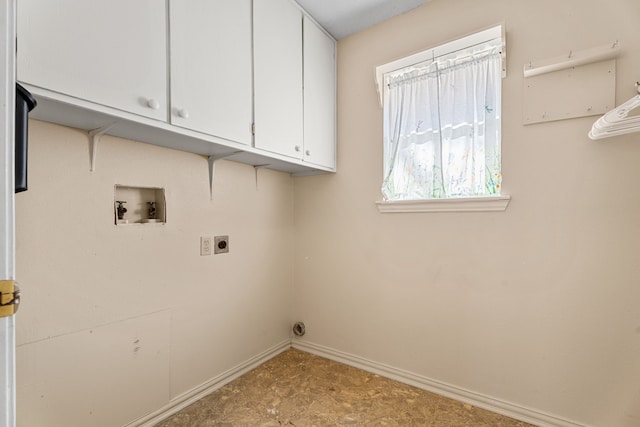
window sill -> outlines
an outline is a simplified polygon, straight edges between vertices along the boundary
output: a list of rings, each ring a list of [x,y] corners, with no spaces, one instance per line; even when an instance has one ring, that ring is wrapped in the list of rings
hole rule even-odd
[[[507,195],[495,196],[462,198],[440,199],[416,200],[384,201],[377,201],[376,203],[380,213],[403,213],[426,212],[488,212],[505,211],[510,201],[511,196]]]

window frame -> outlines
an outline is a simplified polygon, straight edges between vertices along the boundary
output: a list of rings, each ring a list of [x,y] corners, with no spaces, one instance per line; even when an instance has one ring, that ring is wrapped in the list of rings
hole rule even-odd
[[[381,108],[384,108],[384,100],[389,88],[384,83],[385,75],[413,65],[429,61],[434,61],[439,57],[445,56],[460,50],[491,41],[499,38],[502,42],[501,56],[502,60],[502,78],[506,78],[506,37],[504,24],[499,24],[443,44],[407,56],[376,67],[376,84]],[[511,196],[502,194],[489,196],[457,197],[438,199],[402,200],[385,200],[376,202],[378,209],[381,213],[412,212],[453,212],[462,211],[466,212],[491,211],[504,211],[509,203]]]

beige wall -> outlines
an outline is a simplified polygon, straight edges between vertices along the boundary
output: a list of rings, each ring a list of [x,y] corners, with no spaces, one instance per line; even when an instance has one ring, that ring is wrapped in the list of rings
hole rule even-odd
[[[531,60],[545,59],[619,40],[623,52],[617,60],[617,103],[635,95],[634,83],[640,79],[640,3],[636,0],[538,0],[434,0],[415,10],[338,42],[338,173],[295,180],[295,286],[294,319],[304,320],[308,329],[304,341],[361,357],[488,396],[585,425],[615,427],[640,425],[640,136],[640,132],[595,143],[586,136],[596,116],[523,127],[523,65]],[[374,83],[374,67],[394,59],[501,22],[507,24],[508,76],[503,83],[503,190],[513,198],[505,213],[479,213],[378,214],[374,201],[380,200],[382,123]]]
[[[640,425],[640,259],[639,133],[598,143],[585,136],[596,117],[522,126],[523,64],[619,40],[623,51],[617,62],[617,102],[631,98],[640,73],[639,3],[635,0],[595,1],[573,0],[433,0],[417,10],[340,41],[338,79],[338,174],[294,179],[281,173],[260,169],[257,190],[253,167],[227,162],[217,164],[214,202],[209,201],[206,160],[199,156],[104,136],[98,148],[97,170],[90,174],[86,133],[36,121],[31,122],[30,191],[17,195],[17,275],[24,299],[18,318],[18,417],[20,426],[119,426],[165,405],[173,398],[288,339],[290,320],[304,320],[308,328],[304,340],[527,408],[590,426],[627,427]],[[375,65],[503,21],[507,26],[509,76],[504,80],[503,187],[514,199],[505,213],[379,214],[373,202],[380,199],[381,161],[381,113],[372,79]],[[113,184],[165,187],[169,223],[163,226],[113,226]],[[232,251],[228,255],[199,257],[199,236],[230,234]]]
[[[167,405],[171,399],[288,340],[293,276],[293,180],[287,174],[259,169],[257,189],[253,167],[222,161],[216,164],[214,201],[210,202],[207,160],[200,156],[106,136],[99,142],[96,171],[90,174],[87,134],[81,131],[32,120],[30,131],[29,191],[17,195],[17,275],[24,299],[17,320],[18,426],[120,426]],[[113,222],[114,184],[161,187],[166,190],[168,224],[115,226]],[[199,238],[223,234],[230,235],[230,254],[200,257]]]

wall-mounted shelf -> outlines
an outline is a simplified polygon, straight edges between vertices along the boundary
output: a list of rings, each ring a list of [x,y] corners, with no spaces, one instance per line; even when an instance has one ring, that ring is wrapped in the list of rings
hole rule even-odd
[[[166,224],[166,205],[165,192],[163,188],[153,187],[140,187],[121,185],[115,185],[114,192],[114,221],[116,225],[143,224]]]
[[[620,45],[616,42],[601,47],[569,53],[565,56],[530,62],[524,66],[523,122],[526,125],[603,114],[615,105],[616,56],[620,53]]]
[[[127,112],[99,105],[27,84],[23,84],[37,99],[38,107],[30,114],[30,118],[69,126],[90,132],[95,131],[95,135],[90,135],[91,164],[89,169],[93,170],[97,161],[96,156],[97,136],[110,135],[207,156],[211,156],[254,166],[258,165],[271,169],[286,172],[296,176],[313,175],[335,171],[335,169],[317,165],[228,140],[223,139]]]

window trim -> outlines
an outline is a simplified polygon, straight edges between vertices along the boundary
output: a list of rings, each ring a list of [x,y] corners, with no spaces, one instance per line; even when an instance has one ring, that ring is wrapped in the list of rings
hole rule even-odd
[[[511,199],[511,195],[500,195],[498,196],[466,197],[442,199],[406,200],[378,201],[375,202],[380,213],[408,213],[431,212],[496,212],[505,211]]]
[[[434,60],[439,57],[452,53],[458,50],[467,48],[472,45],[484,43],[499,38],[502,40],[502,78],[506,78],[506,46],[505,27],[503,23],[461,38],[445,43],[433,48],[424,50],[382,65],[376,67],[376,84],[379,98],[380,106],[384,106],[384,74],[392,72],[416,64],[430,60]]]
[[[458,50],[500,38],[502,42],[501,56],[502,60],[502,78],[506,78],[506,40],[505,25],[502,23],[491,27],[440,45],[436,47],[418,52],[376,67],[376,85],[379,98],[380,106],[384,107],[385,86],[384,81],[385,74],[423,62],[453,53]],[[511,199],[510,195],[501,194],[493,196],[465,197],[438,199],[404,200],[384,200],[375,202],[380,213],[408,213],[431,212],[496,212],[505,211]]]

